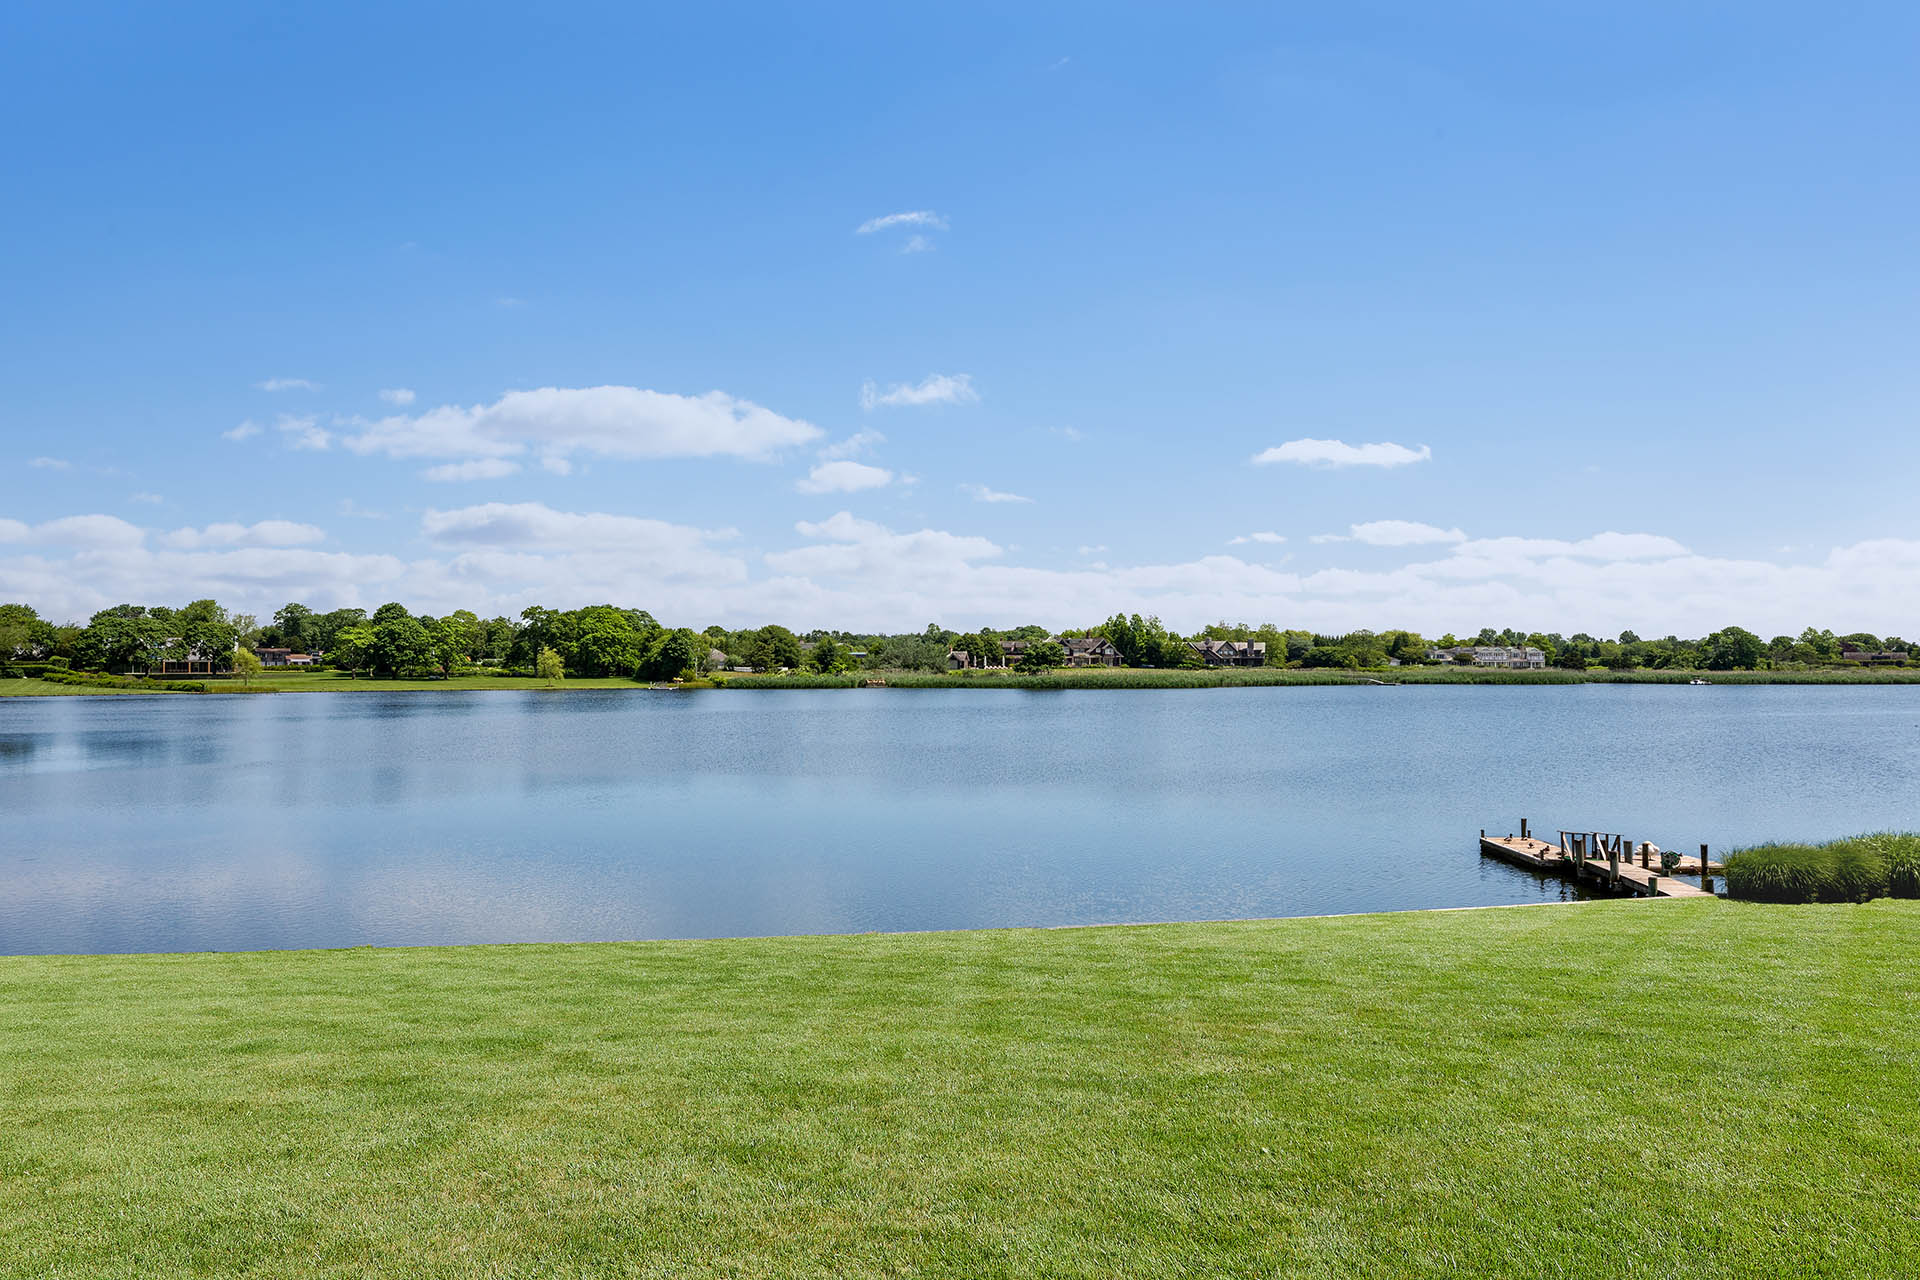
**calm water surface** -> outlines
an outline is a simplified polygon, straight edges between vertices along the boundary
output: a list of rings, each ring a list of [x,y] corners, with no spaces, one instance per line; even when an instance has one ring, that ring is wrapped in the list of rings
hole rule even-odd
[[[4,699],[0,710],[0,953],[164,951],[929,929],[1264,916],[1525,902],[1562,896],[1561,886],[1478,857],[1477,830],[1512,831],[1523,813],[1542,827],[1596,827],[1686,848],[1920,825],[1920,687],[1454,687],[1035,693],[1013,691],[365,693],[229,697]]]

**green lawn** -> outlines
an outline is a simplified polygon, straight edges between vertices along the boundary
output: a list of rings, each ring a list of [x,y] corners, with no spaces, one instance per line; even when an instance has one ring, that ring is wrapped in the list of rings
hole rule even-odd
[[[521,1276],[1901,1276],[1920,1274],[1920,902],[1794,908],[1677,900],[1216,925],[706,942],[0,961],[0,1276]]]

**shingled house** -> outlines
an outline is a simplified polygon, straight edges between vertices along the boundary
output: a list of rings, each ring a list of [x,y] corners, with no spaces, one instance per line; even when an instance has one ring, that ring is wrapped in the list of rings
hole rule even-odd
[[[1210,666],[1230,666],[1257,667],[1266,665],[1267,648],[1266,641],[1208,639],[1188,642],[1189,646]]]

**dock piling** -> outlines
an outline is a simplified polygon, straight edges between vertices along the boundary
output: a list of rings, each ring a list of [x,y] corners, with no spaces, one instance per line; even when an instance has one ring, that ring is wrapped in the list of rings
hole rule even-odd
[[[1529,838],[1529,821],[1526,817],[1522,817],[1520,823],[1520,836],[1523,840]]]

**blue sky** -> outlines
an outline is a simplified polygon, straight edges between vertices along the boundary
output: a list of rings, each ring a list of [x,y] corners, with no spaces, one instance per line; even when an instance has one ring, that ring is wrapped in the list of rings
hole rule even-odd
[[[1125,608],[1189,629],[1217,618],[1326,629],[1797,630],[1920,632],[1917,466],[1919,11],[1907,6],[1631,5],[565,7],[22,5],[0,13],[0,95],[8,114],[0,308],[0,592],[63,619],[112,603],[209,595],[264,614],[283,601],[491,611],[615,600],[691,625],[1085,624]]]

